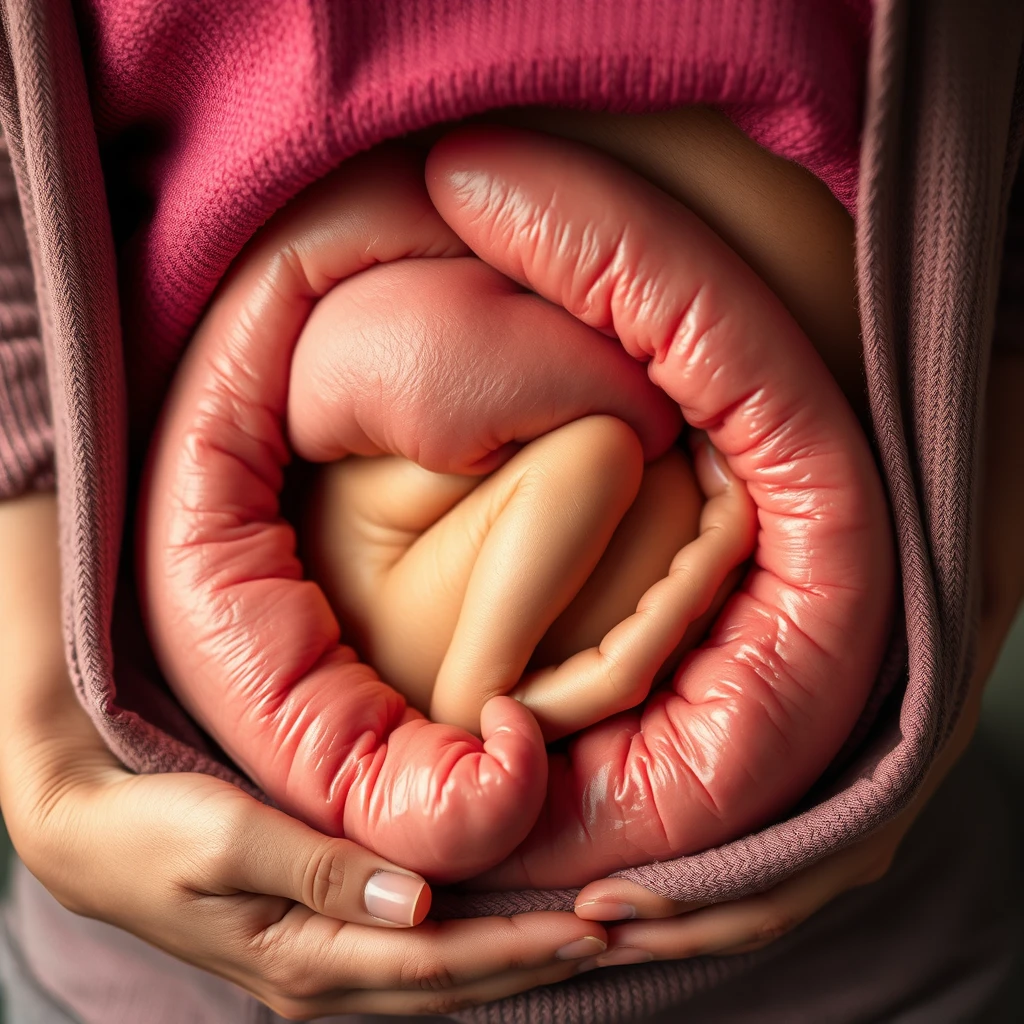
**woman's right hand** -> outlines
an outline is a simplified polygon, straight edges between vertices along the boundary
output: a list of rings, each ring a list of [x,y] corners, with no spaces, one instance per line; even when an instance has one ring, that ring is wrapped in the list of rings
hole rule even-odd
[[[285,1017],[299,1020],[335,1012],[444,1013],[568,978],[576,972],[576,961],[603,951],[607,937],[604,928],[568,913],[534,913],[511,917],[411,924],[426,914],[430,893],[422,879],[353,843],[327,837],[221,781],[201,774],[132,775],[112,757],[75,697],[67,675],[61,638],[56,506],[52,495],[32,495],[0,504],[0,642],[4,714],[0,720],[0,803],[13,843],[28,868],[66,908],[124,928],[177,957],[231,980]],[[390,882],[398,888],[390,900],[380,886]]]

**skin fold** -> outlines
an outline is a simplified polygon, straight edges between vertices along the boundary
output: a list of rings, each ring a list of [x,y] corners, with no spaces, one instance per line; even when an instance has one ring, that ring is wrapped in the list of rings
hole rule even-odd
[[[302,578],[293,531],[280,514],[279,497],[290,449],[286,438],[288,402],[299,405],[324,436],[292,431],[294,449],[312,459],[394,452],[440,472],[486,473],[508,457],[519,443],[594,412],[613,416],[631,426],[645,454],[660,455],[669,448],[681,427],[679,413],[620,346],[488,270],[499,295],[451,295],[450,321],[466,339],[488,337],[490,353],[507,356],[488,391],[448,377],[445,429],[429,437],[409,410],[429,408],[414,389],[438,401],[438,381],[417,371],[417,359],[395,358],[370,393],[349,393],[351,418],[329,415],[336,388],[304,395],[287,385],[292,352],[316,300],[339,282],[381,262],[465,256],[468,252],[441,220],[426,197],[421,158],[402,149],[384,149],[346,164],[282,213],[238,261],[183,359],[157,429],[140,501],[138,563],[149,633],[164,672],[185,706],[279,805],[328,833],[346,836],[378,851],[393,850],[404,865],[437,881],[470,876],[511,852],[532,826],[544,798],[547,762],[543,739],[533,716],[517,701],[502,696],[485,705],[479,724],[482,739],[456,727],[429,723],[340,641],[339,625],[318,586]],[[528,391],[508,368],[527,359],[518,339],[534,339],[531,373],[549,383]],[[345,373],[378,356],[376,336],[346,352]],[[412,347],[391,348],[406,357]]]
[[[431,198],[444,217],[483,259],[601,331],[614,332],[630,355],[647,362],[649,375],[679,406],[688,423],[706,432],[757,505],[758,533],[754,565],[717,618],[707,640],[686,658],[670,683],[643,706],[595,725],[550,759],[548,799],[536,829],[510,860],[480,880],[481,885],[550,887],[571,884],[588,871],[596,874],[710,847],[763,823],[792,803],[824,768],[855,721],[878,667],[891,615],[895,567],[887,508],[864,436],[842,393],[806,338],[765,285],[694,215],[610,161],[598,160],[559,140],[539,139],[529,148],[516,132],[455,132],[436,145],[426,165]]]
[[[482,707],[490,697],[511,692],[536,715],[546,740],[556,739],[638,704],[704,632],[708,617],[736,582],[734,570],[754,549],[753,505],[738,481],[718,482],[699,444],[703,493],[686,456],[674,446],[645,468],[641,443],[628,425],[617,418],[597,415],[577,419],[530,442],[482,483],[479,476],[432,473],[402,457],[340,459],[324,469],[308,504],[302,535],[302,562],[323,590],[361,656],[429,718],[477,732]],[[320,303],[299,340],[293,365],[290,422],[294,432],[308,433],[323,419],[305,425],[310,402],[306,382],[330,380],[333,355],[348,350],[353,329],[383,337],[396,328],[391,309],[415,310],[417,324],[433,325],[430,361],[446,361],[452,352],[441,326],[430,314],[439,292],[470,291],[485,268],[476,261],[402,261],[351,279]],[[487,363],[488,334],[479,334],[459,345],[459,363],[444,370],[473,384],[475,368]],[[343,394],[352,392],[351,369],[343,387],[337,387],[335,415],[346,416]],[[532,386],[528,357],[515,375]],[[374,309],[379,322],[368,324],[359,309]]]
[[[540,887],[580,884],[614,869],[703,849],[764,822],[792,803],[824,768],[853,724],[874,678],[890,619],[894,572],[888,515],[866,441],[842,393],[795,322],[759,278],[696,216],[621,167],[573,144],[508,131],[479,130],[448,135],[429,155],[426,197],[416,160],[392,150],[348,163],[275,219],[238,263],[189,349],[158,430],[141,506],[139,562],[150,632],[163,669],[185,705],[277,803],[326,831],[345,835],[437,880],[464,879],[496,864],[477,884]],[[483,474],[504,465],[523,443],[595,413],[627,423],[646,459],[661,457],[678,433],[681,412],[729,461],[721,493],[749,493],[758,514],[754,564],[717,618],[710,635],[642,707],[601,720],[546,759],[540,730],[521,704],[499,696],[484,704],[480,739],[452,726],[428,723],[345,647],[321,588],[303,579],[292,530],[279,516],[282,469],[292,449],[313,462],[392,453],[440,474]],[[466,266],[470,249],[482,258],[483,289],[437,289],[434,312],[392,332],[365,290],[373,264],[402,260]],[[306,345],[304,328],[315,303],[339,282],[365,314],[361,328],[347,317],[344,347]],[[738,564],[746,550],[728,530],[701,522],[708,557],[666,577],[665,590],[690,573],[715,582],[713,568]],[[437,338],[460,353],[487,352],[456,375],[428,355]],[[712,481],[706,447],[697,453],[697,475]],[[676,621],[667,650],[677,645],[688,623]],[[720,496],[709,481],[704,516]],[[705,585],[705,612],[722,581]]]

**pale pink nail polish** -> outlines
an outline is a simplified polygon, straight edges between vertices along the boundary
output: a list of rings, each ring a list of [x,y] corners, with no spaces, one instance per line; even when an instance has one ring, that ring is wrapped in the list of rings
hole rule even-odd
[[[429,908],[430,890],[426,883],[420,878],[390,871],[379,871],[370,878],[364,890],[364,905],[371,916],[390,923],[410,926],[421,921]]]
[[[636,908],[628,903],[610,901],[593,901],[575,905],[574,913],[582,919],[605,922],[628,920],[636,917]]]
[[[606,949],[606,943],[595,936],[586,936],[560,947],[555,954],[557,960],[572,960],[584,957],[593,957]]]

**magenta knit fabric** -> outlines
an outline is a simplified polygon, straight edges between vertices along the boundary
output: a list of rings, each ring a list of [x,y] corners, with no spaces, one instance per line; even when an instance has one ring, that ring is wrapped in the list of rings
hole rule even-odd
[[[692,103],[715,104],[757,142],[819,175],[852,213],[855,206],[862,96],[871,13],[871,0],[674,0],[564,0],[232,0],[214,5],[202,0],[82,0],[79,26],[118,247],[132,422],[141,445],[176,360],[214,289],[241,246],[276,208],[351,155],[388,137],[501,106],[543,104],[623,111],[649,111]],[[52,436],[45,397],[47,386],[37,333],[3,323],[0,334],[0,498],[52,484]]]
[[[406,131],[506,105],[543,104],[647,112],[690,103],[716,104],[753,139],[817,173],[851,211],[855,203],[860,118],[870,14],[869,0],[724,0],[712,4],[698,0],[580,0],[552,3],[547,0],[236,0],[212,5],[205,0],[85,0],[81,32],[120,256],[126,356],[134,424],[144,427],[186,339],[227,266],[256,228],[289,198],[354,153]]]

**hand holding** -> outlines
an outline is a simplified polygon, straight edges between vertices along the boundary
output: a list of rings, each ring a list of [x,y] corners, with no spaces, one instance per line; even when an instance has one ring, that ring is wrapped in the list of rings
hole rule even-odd
[[[925,805],[969,744],[977,725],[984,687],[1016,615],[1024,588],[1024,540],[1018,525],[1024,515],[1024,476],[1006,472],[1024,440],[1024,424],[1019,415],[1019,396],[1024,385],[1024,357],[997,353],[993,358],[987,399],[986,442],[981,513],[982,609],[973,682],[959,722],[916,795],[903,812],[867,838],[824,859],[768,891],[742,899],[709,906],[689,905],[666,899],[622,879],[606,878],[582,888],[576,903],[576,913],[586,921],[625,922],[610,928],[610,949],[588,962],[587,967],[714,954],[721,955],[748,952],[766,945],[785,934],[844,892],[880,879],[887,872],[902,841]]]
[[[339,1012],[440,1013],[564,979],[575,973],[575,960],[604,948],[604,930],[565,913],[536,913],[518,917],[420,923],[429,908],[430,891],[423,879],[348,841],[329,838],[219,780],[198,774],[131,775],[112,757],[76,699],[66,673],[60,629],[56,509],[52,495],[35,495],[0,505],[0,641],[4,714],[0,719],[0,802],[14,844],[26,865],[67,908],[126,929],[171,954],[235,982],[281,1014],[298,1019]]]

